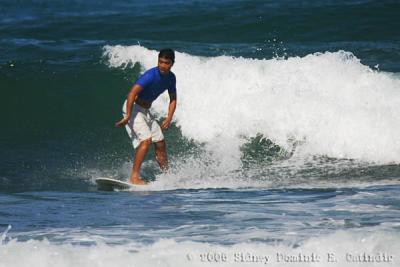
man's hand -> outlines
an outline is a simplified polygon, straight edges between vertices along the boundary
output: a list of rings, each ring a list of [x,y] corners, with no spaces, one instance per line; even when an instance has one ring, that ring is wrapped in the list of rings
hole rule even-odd
[[[129,117],[124,117],[123,119],[115,123],[115,127],[122,127],[126,125],[129,121]]]
[[[167,119],[164,120],[161,126],[161,127],[163,130],[167,130],[169,128],[171,121],[171,120],[167,118]]]

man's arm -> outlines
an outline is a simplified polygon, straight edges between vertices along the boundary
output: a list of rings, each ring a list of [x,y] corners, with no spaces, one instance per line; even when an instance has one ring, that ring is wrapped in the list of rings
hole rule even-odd
[[[121,127],[127,124],[130,118],[131,118],[132,112],[133,103],[134,103],[137,97],[137,95],[142,89],[141,85],[135,84],[130,91],[127,97],[126,110],[126,114],[124,118],[116,123],[115,126],[117,127]]]
[[[167,117],[163,122],[161,126],[161,127],[163,130],[167,130],[168,129],[171,122],[176,108],[177,98],[176,93],[170,93],[169,95],[170,99],[170,103],[169,104]]]

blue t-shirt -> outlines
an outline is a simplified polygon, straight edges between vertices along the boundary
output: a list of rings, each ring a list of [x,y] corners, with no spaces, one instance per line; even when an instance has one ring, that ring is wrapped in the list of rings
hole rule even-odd
[[[141,85],[142,89],[138,95],[139,98],[147,101],[152,102],[161,94],[166,90],[168,90],[168,93],[176,93],[176,78],[174,74],[170,71],[167,76],[162,75],[159,70],[157,66],[148,70],[142,75],[138,79],[135,84]]]

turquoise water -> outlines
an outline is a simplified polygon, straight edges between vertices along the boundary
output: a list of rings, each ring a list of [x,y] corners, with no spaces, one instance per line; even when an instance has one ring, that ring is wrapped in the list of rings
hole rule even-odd
[[[398,14],[400,9],[399,1],[177,1],[129,1],[76,1],[2,1],[0,5],[0,86],[2,94],[0,101],[2,126],[0,133],[0,231],[2,240],[0,266],[98,266],[249,266],[263,263],[241,261],[237,253],[250,253],[254,256],[272,256],[268,264],[275,266],[291,266],[276,255],[318,254],[322,257],[317,266],[373,266],[372,262],[357,263],[355,255],[392,255],[393,259],[378,266],[397,266],[400,256],[397,250],[399,225],[400,127],[400,47]],[[114,127],[114,123],[121,118],[121,108],[128,91],[140,73],[156,65],[157,51],[165,47],[176,49],[176,63],[172,69],[177,76],[178,106],[172,127],[165,133],[171,168],[167,174],[160,173],[151,150],[141,172],[152,184],[147,192],[99,192],[93,180],[100,176],[128,179],[133,151],[125,131]],[[163,95],[153,106],[153,112],[161,121],[167,110],[167,99]],[[334,253],[339,260],[335,263],[328,262],[327,253]],[[312,262],[302,262],[298,266],[310,266]]]

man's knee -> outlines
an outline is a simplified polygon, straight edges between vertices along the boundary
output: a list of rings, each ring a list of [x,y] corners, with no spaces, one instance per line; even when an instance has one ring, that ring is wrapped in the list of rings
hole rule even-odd
[[[158,160],[162,160],[162,161],[166,159],[166,145],[164,140],[155,143],[155,150],[156,156]]]
[[[161,141],[159,141],[154,143],[155,145],[155,150],[158,152],[164,152],[166,147],[165,141],[163,140]]]
[[[145,147],[149,147],[150,146],[152,142],[151,138],[141,141],[140,146]]]

